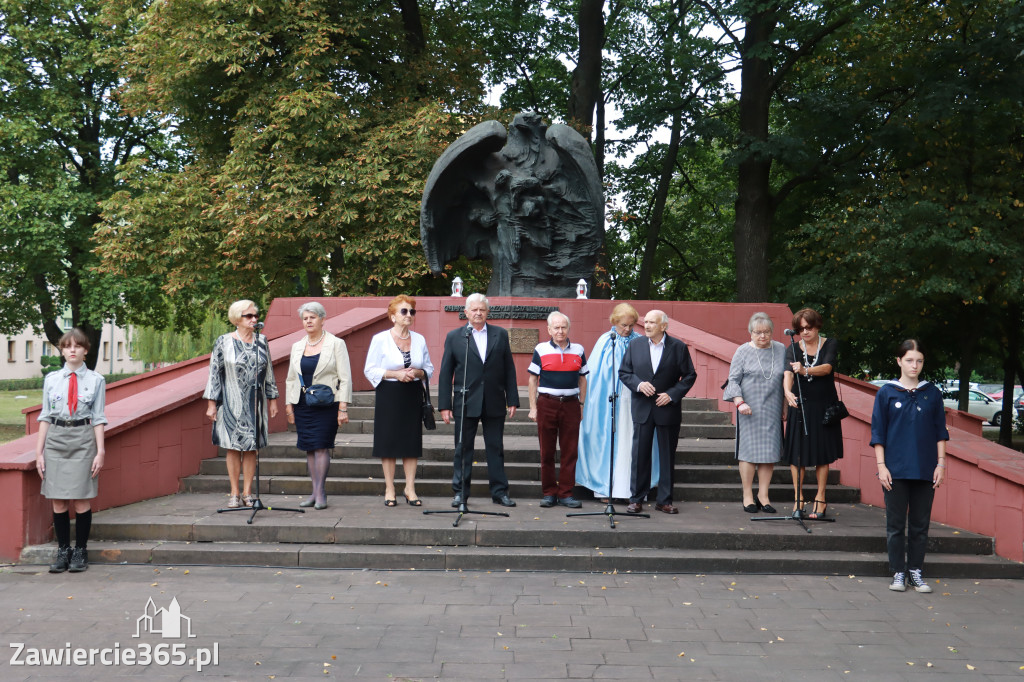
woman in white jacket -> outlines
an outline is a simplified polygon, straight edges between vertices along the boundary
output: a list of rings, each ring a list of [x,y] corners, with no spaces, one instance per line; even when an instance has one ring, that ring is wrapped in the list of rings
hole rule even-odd
[[[307,452],[307,464],[312,483],[312,493],[308,499],[300,503],[300,507],[326,508],[326,482],[338,427],[348,421],[348,406],[352,398],[352,384],[349,358],[345,341],[323,330],[326,311],[320,303],[309,302],[298,309],[307,337],[293,344],[286,383],[286,415],[288,423],[296,425],[298,448]],[[306,390],[315,385],[324,385],[334,392],[334,401],[325,405],[308,405]]]
[[[385,480],[384,506],[393,507],[397,505],[394,480],[397,459],[402,459],[405,476],[404,498],[409,505],[419,507],[422,503],[415,490],[415,477],[418,459],[422,454],[422,407],[424,394],[433,370],[424,336],[410,330],[415,314],[415,299],[403,294],[394,297],[387,310],[394,327],[374,336],[371,341],[363,373],[376,389],[373,455],[381,459]]]

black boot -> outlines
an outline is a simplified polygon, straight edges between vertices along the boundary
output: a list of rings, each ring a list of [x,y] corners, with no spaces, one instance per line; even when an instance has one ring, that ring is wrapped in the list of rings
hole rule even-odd
[[[57,549],[53,563],[49,566],[49,573],[61,573],[67,571],[69,567],[69,556],[72,549],[68,546],[62,546]]]
[[[68,572],[82,572],[88,569],[87,551],[85,548],[79,547],[75,547],[71,555],[68,565]]]

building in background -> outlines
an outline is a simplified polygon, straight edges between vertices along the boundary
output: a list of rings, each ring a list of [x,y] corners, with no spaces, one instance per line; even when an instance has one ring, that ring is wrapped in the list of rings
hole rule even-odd
[[[36,334],[30,326],[17,335],[0,335],[0,346],[5,352],[5,361],[0,362],[0,379],[24,379],[42,377],[42,357],[59,355],[58,350],[41,334]],[[110,323],[104,324],[95,370],[103,375],[142,372],[145,368],[143,362],[132,357],[131,336],[131,327],[122,328]],[[72,327],[70,316],[57,319],[61,328],[66,331]]]

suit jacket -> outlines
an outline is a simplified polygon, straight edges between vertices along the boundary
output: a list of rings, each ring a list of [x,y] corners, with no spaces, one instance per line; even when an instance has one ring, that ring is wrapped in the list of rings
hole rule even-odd
[[[519,405],[518,384],[507,330],[488,323],[487,328],[486,360],[482,361],[475,342],[465,334],[468,326],[456,328],[447,334],[438,377],[438,410],[453,410],[457,414],[461,414],[463,378],[465,370],[466,394],[466,417],[495,417],[504,415],[507,407]],[[463,366],[464,359],[468,364]]]
[[[679,402],[693,385],[697,376],[685,343],[666,334],[664,338],[665,345],[657,372],[654,372],[650,355],[649,340],[645,335],[630,342],[619,369],[620,380],[633,392],[630,403],[633,421],[637,424],[645,424],[653,417],[655,425],[677,425],[681,423],[681,412]],[[648,397],[638,391],[639,383],[649,381],[655,386],[657,393],[667,393],[673,401],[669,404],[659,407],[655,404],[657,395]]]
[[[313,375],[313,384],[323,384],[331,387],[335,393],[334,401],[352,403],[352,383],[349,357],[345,341],[331,334],[326,332],[318,362]],[[299,378],[300,372],[300,364],[305,345],[305,338],[292,345],[289,367],[286,379],[286,404],[298,404],[301,390]]]

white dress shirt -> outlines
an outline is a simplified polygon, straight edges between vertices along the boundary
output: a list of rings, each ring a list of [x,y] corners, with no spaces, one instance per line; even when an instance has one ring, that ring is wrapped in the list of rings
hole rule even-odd
[[[654,372],[657,372],[663,353],[665,346],[665,336],[663,335],[659,343],[655,343],[649,339],[649,346],[650,350],[652,367]]]
[[[470,326],[474,340],[478,349],[481,360],[485,362],[487,339],[487,327],[485,323],[483,328],[479,331]]]

